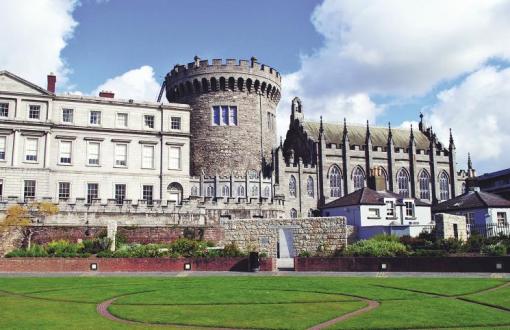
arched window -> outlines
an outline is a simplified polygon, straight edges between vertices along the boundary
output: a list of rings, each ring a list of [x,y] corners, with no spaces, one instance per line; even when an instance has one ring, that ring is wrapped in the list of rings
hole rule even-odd
[[[217,80],[214,76],[213,78],[212,76],[210,86],[211,87],[211,91],[217,91],[218,89],[218,85]]]
[[[193,81],[194,91],[197,95],[198,94],[201,92],[200,84],[198,80],[196,79]]]
[[[359,166],[354,169],[352,177],[353,183],[353,187],[354,191],[361,189],[365,186],[365,177],[362,169]]]
[[[238,92],[239,91],[243,91],[244,89],[244,82],[243,78],[238,78],[237,83]]]
[[[309,197],[314,197],[314,181],[312,177],[310,175],[307,180],[307,193]]]
[[[246,89],[249,91],[247,92],[251,92],[252,88],[252,81],[249,77],[246,81]]]
[[[220,90],[224,91],[226,88],[226,79],[224,77],[220,77],[220,81],[219,79],[220,85]]]
[[[264,189],[264,197],[268,197],[267,198],[271,197],[271,188],[268,186],[267,185]]]
[[[248,178],[251,179],[257,179],[258,177],[257,171],[252,169],[253,170],[249,170],[248,173]]]
[[[423,170],[422,170],[419,176],[420,197],[421,198],[419,199],[430,200],[430,177],[427,171]]]
[[[225,197],[229,197],[230,195],[230,189],[228,185],[224,185],[222,188],[222,196]]]
[[[448,174],[444,171],[442,171],[439,176],[439,184],[440,196],[440,200],[447,200],[450,198],[449,189],[449,179]]]
[[[291,174],[289,181],[289,195],[292,197],[296,197],[296,180],[294,176],[292,175]]]
[[[198,196],[198,187],[194,186],[191,188],[191,195],[194,196]]]
[[[209,82],[206,78],[202,78],[202,92],[207,93],[209,90]]]
[[[231,77],[230,77],[228,81],[228,88],[232,91],[234,91],[235,87],[235,78]]]
[[[290,217],[294,219],[295,218],[297,218],[297,210],[293,208],[290,210]]]
[[[403,197],[409,197],[409,176],[406,170],[402,169],[398,172],[397,176],[398,190],[399,195]]]
[[[258,196],[258,187],[259,186],[256,185],[252,186],[251,192],[251,196],[256,197]]]
[[[238,187],[237,193],[238,197],[245,197],[245,190],[244,186],[241,185],[239,186]]]
[[[329,178],[330,180],[330,196],[333,197],[340,197],[341,195],[341,186],[342,178],[338,166],[334,165],[333,165],[330,170]]]
[[[209,197],[214,197],[214,187],[212,186],[208,186],[206,190],[206,196]]]

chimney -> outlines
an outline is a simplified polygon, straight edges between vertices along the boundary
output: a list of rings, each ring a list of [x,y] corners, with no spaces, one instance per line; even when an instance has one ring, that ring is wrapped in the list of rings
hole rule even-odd
[[[52,93],[55,93],[56,87],[56,77],[54,73],[51,73],[47,75],[47,90]]]
[[[372,168],[370,172],[370,176],[368,182],[368,187],[374,190],[379,191],[386,191],[386,182],[385,177],[382,172],[381,168]]]
[[[110,98],[114,98],[114,93],[111,91],[103,91],[105,90],[101,91],[100,90],[99,97]]]

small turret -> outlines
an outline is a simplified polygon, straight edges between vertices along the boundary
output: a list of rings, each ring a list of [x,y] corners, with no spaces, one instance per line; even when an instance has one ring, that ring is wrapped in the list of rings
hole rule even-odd
[[[453,150],[456,149],[452,133],[452,129],[450,127],[449,145],[449,150]]]

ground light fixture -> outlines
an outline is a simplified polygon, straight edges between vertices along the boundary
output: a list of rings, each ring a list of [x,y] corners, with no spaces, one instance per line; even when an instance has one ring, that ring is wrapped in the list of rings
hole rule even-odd
[[[91,263],[90,266],[90,270],[95,271],[99,270],[98,269],[98,267],[97,263]]]
[[[190,271],[191,269],[191,263],[185,263],[184,266],[184,270],[186,271]]]
[[[496,269],[498,270],[502,270],[503,266],[502,268],[502,263],[496,263]]]
[[[387,270],[387,264],[386,263],[382,263],[381,266],[381,270]]]

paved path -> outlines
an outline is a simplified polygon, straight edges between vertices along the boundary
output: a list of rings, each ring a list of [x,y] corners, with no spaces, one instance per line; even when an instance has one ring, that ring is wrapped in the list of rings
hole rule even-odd
[[[363,299],[361,300],[369,304],[365,307],[349,313],[347,313],[339,317],[314,326],[308,329],[309,330],[319,330],[327,328],[337,323],[345,321],[353,317],[355,317],[368,312],[380,306],[380,303],[373,300]]]
[[[314,276],[337,277],[413,277],[442,278],[446,277],[471,278],[501,278],[510,279],[510,273],[441,273],[419,272],[297,272],[293,271],[261,272],[254,273],[246,272],[212,272],[208,271],[194,272],[193,271],[187,272],[53,272],[49,273],[37,272],[16,273],[12,272],[0,272],[0,277],[77,277],[81,276],[100,277],[109,277],[113,276],[120,277],[168,277],[223,276]]]

